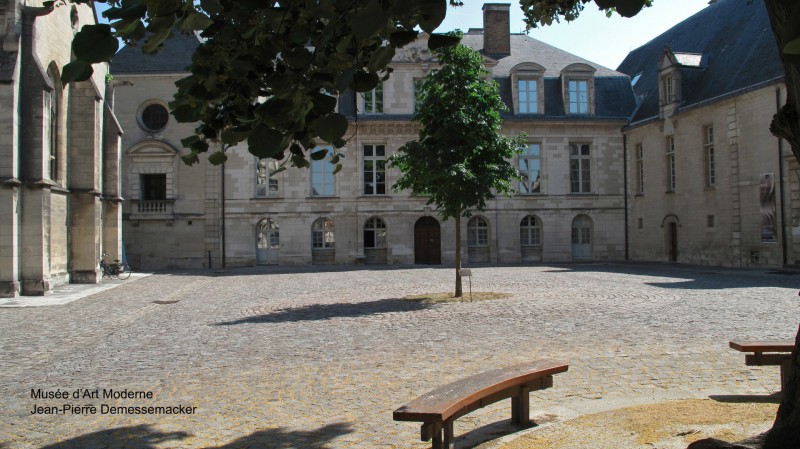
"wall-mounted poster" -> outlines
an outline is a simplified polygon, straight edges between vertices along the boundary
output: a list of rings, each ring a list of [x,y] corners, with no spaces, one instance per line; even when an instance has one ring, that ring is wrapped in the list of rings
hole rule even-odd
[[[771,173],[762,175],[760,185],[760,204],[761,226],[761,238],[762,242],[776,242],[776,204],[775,193],[774,174]]]

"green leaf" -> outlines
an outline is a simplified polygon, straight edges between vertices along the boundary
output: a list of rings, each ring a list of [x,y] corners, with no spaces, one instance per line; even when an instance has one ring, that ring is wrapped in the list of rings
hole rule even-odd
[[[97,25],[84,25],[80,31],[74,36],[72,44],[72,49],[75,54],[76,59],[92,63],[102,62],[110,60],[119,48],[119,41],[112,35],[111,28],[108,24],[99,24]]]
[[[286,138],[283,134],[276,130],[262,125],[255,128],[250,135],[247,140],[249,152],[260,158],[273,158],[281,152],[288,146],[288,142],[285,142]]]
[[[328,150],[329,149],[325,148],[324,149],[316,151],[311,153],[310,156],[312,160],[317,161],[324,159],[328,154]]]
[[[180,29],[186,31],[203,30],[207,28],[214,23],[204,14],[197,12],[193,12],[184,18],[181,24]]]
[[[336,174],[341,171],[342,167],[343,167],[342,164],[336,164],[335,168],[333,172],[333,175],[337,175]]]
[[[447,6],[447,0],[427,0],[419,3],[421,16],[419,25],[422,30],[430,34],[440,25],[446,16]]]
[[[227,161],[227,156],[224,152],[220,151],[218,151],[211,154],[208,158],[209,162],[213,165],[220,165]]]
[[[140,20],[147,14],[147,7],[142,1],[129,1],[124,3],[121,7],[113,7],[108,9],[102,13],[102,16],[110,20],[120,19],[125,20]]]
[[[800,38],[796,38],[786,44],[783,48],[783,53],[790,55],[800,55]]]
[[[358,9],[358,13],[351,20],[354,37],[359,40],[365,40],[375,35],[382,29],[386,27],[388,20],[378,0],[372,0],[363,8]]]
[[[125,21],[121,20],[113,23],[112,26],[116,31],[118,37],[125,39],[129,39],[137,41],[142,39],[145,35],[145,28],[141,20],[135,20],[124,25]]]
[[[313,111],[321,116],[334,111],[339,100],[335,97],[327,95],[315,95],[312,100],[314,104]]]
[[[355,91],[360,92],[364,92],[369,91],[375,88],[379,82],[379,78],[377,74],[373,73],[369,73],[361,71],[357,71],[354,75],[353,83],[353,87]]]
[[[391,33],[389,41],[391,45],[397,48],[402,47],[416,40],[419,34],[419,31],[410,31],[402,30]]]
[[[221,3],[217,0],[200,0],[200,5],[202,9],[210,14],[219,14],[223,12],[224,8]]]
[[[354,80],[354,68],[348,68],[342,72],[338,79],[336,83],[336,87],[340,92],[344,91],[352,85]]]
[[[193,135],[180,140],[181,144],[184,148],[189,148],[192,144],[201,140],[200,137],[196,135]]]
[[[461,38],[457,36],[436,33],[431,35],[428,41],[428,47],[430,51],[436,50],[442,48],[454,46],[460,43]]]
[[[88,80],[93,75],[93,69],[90,63],[80,60],[75,60],[63,66],[61,78],[64,83],[84,81]]]
[[[367,66],[368,70],[372,72],[376,72],[381,70],[385,68],[391,61],[395,54],[395,48],[391,46],[384,46],[377,49],[372,55]]]
[[[192,152],[188,154],[181,156],[181,158],[185,164],[190,166],[194,164],[199,163],[199,158],[197,153]]]
[[[348,120],[341,114],[337,113],[333,113],[317,119],[314,124],[314,128],[317,134],[321,138],[328,142],[332,142],[342,137],[347,132],[348,126]]]
[[[165,40],[171,35],[171,28],[164,28],[149,38],[146,42],[142,47],[142,52],[148,54],[152,54],[156,53]]]
[[[621,16],[626,17],[632,17],[639,13],[644,6],[645,0],[617,0],[616,10]]]

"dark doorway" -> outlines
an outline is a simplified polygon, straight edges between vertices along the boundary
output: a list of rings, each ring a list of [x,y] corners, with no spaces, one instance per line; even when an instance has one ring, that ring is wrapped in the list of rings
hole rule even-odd
[[[441,259],[440,226],[437,220],[431,217],[422,217],[416,223],[414,227],[414,236],[415,264],[441,264]]]
[[[668,237],[669,259],[670,262],[678,262],[678,228],[677,223],[673,222],[668,224]]]

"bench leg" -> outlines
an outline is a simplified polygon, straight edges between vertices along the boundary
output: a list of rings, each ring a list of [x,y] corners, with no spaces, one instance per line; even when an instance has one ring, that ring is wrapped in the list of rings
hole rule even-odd
[[[442,449],[455,449],[454,438],[454,428],[453,424],[454,424],[452,420],[449,420],[444,423],[443,433],[444,435]]]
[[[789,382],[793,372],[794,368],[792,362],[791,356],[782,361],[780,366],[781,376],[781,386],[783,392],[787,391]]]
[[[519,425],[526,425],[530,423],[530,417],[529,396],[530,388],[526,386],[520,387],[519,396],[512,396],[512,423]]]

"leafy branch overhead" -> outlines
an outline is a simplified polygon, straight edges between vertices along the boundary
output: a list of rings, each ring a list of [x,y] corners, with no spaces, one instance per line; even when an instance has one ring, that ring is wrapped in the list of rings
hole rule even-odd
[[[198,162],[198,156],[212,148],[223,148],[210,157],[213,163],[225,162],[224,149],[246,141],[251,153],[261,158],[284,159],[288,155],[294,166],[308,166],[305,153],[323,139],[338,148],[344,145],[348,122],[336,109],[338,95],[348,89],[363,93],[374,88],[392,72],[389,64],[397,49],[415,40],[421,30],[433,34],[429,41],[432,48],[455,44],[458,39],[432,33],[445,17],[448,0],[289,0],[281,2],[258,0],[107,0],[110,8],[103,13],[111,25],[85,25],[72,41],[76,59],[65,67],[62,74],[65,81],[82,81],[92,76],[91,63],[110,60],[117,50],[117,37],[129,45],[139,45],[144,53],[156,53],[174,33],[199,32],[203,39],[188,68],[190,75],[176,83],[178,90],[169,107],[178,122],[199,123],[194,135],[181,141],[191,151],[183,158],[186,163]]]

